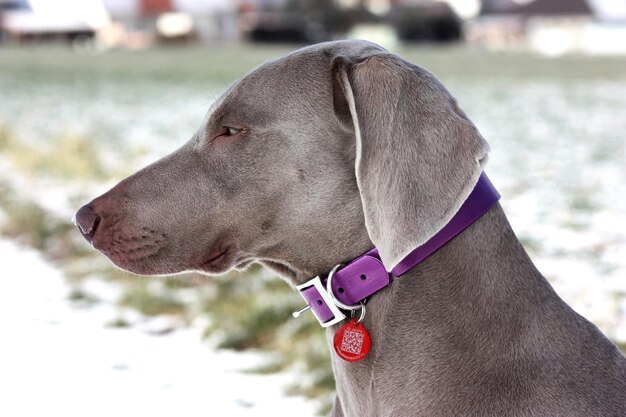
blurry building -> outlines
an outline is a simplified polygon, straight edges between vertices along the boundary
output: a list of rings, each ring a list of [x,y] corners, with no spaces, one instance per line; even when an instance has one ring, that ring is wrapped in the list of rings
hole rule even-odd
[[[171,42],[195,40],[199,41],[232,40],[238,37],[236,6],[237,2],[228,0],[103,0],[105,6],[116,24],[102,35],[109,44],[126,43],[131,47],[139,47],[156,42]]]
[[[242,31],[245,38],[254,41],[291,41],[309,43],[349,36],[356,36],[384,43],[390,38],[407,42],[442,42],[457,41],[462,38],[462,21],[447,1],[419,0],[250,0],[241,3]]]
[[[74,41],[93,37],[97,30],[109,24],[109,17],[100,0],[58,0],[54,1],[42,0],[0,0],[0,29],[3,39],[9,39],[19,42],[57,40]]]
[[[391,45],[398,41],[438,43],[460,41],[463,37],[463,20],[457,11],[467,10],[467,4],[479,4],[477,0],[215,0],[0,0],[0,10],[5,10],[0,25],[7,37],[18,40],[26,40],[44,37],[59,39],[91,38],[97,35],[97,45],[106,47],[121,46],[132,48],[143,48],[155,43],[229,41],[239,39],[261,42],[282,42],[311,43],[353,36]]]
[[[468,40],[496,48],[528,48],[547,55],[557,55],[570,52],[589,53],[626,53],[626,2],[606,0],[483,0],[480,17],[470,25],[468,32]]]

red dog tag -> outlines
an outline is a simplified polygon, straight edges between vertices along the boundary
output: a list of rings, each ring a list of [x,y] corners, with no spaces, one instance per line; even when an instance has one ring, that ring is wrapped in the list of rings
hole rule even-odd
[[[334,349],[339,357],[349,362],[356,362],[361,360],[366,357],[370,350],[371,344],[369,333],[361,323],[357,323],[357,319],[352,319],[350,322],[339,328],[334,337]]]

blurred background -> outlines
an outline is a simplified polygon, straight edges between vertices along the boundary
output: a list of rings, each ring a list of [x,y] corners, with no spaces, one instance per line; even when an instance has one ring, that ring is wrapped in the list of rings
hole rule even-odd
[[[626,343],[626,0],[256,0],[0,0],[0,341],[0,416],[140,414],[158,416],[184,413],[189,416],[314,415],[328,412],[334,386],[324,333],[310,314],[293,320],[290,313],[304,304],[286,283],[259,267],[213,279],[193,274],[164,278],[137,277],[120,271],[88,246],[69,221],[75,209],[134,171],[183,144],[198,127],[211,102],[235,80],[260,63],[304,45],[334,39],[365,37],[434,72],[452,92],[492,146],[487,172],[503,196],[501,202],[513,226],[534,261],[564,299],[625,350]]]

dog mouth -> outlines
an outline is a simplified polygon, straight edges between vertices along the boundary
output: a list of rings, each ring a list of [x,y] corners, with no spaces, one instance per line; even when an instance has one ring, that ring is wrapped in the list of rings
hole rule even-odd
[[[229,246],[225,248],[219,249],[210,252],[206,259],[197,266],[196,269],[207,272],[220,272],[228,269],[228,259],[231,251]]]

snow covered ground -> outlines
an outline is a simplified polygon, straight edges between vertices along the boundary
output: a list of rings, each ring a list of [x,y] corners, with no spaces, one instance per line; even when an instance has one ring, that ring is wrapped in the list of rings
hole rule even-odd
[[[45,262],[37,252],[20,247],[10,241],[0,240],[0,257],[2,264],[0,283],[0,327],[2,334],[0,345],[0,416],[10,417],[33,416],[148,416],[152,417],[182,415],[189,417],[200,416],[311,416],[315,414],[315,404],[298,397],[283,396],[284,386],[294,376],[287,374],[253,375],[240,372],[262,362],[262,355],[221,352],[214,351],[201,341],[200,330],[193,328],[180,330],[161,336],[152,335],[138,327],[114,328],[105,325],[116,317],[116,305],[103,301],[89,308],[72,307],[68,299],[69,288],[61,273]]]

